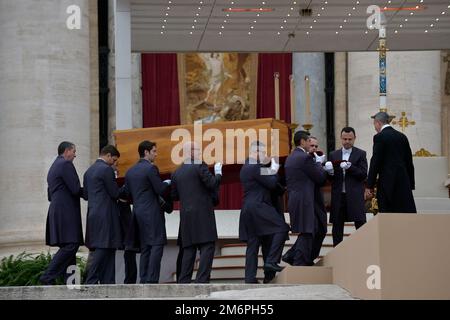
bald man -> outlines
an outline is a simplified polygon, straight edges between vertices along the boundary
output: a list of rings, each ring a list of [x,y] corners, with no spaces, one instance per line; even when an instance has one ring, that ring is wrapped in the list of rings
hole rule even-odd
[[[214,195],[217,191],[221,181],[222,171],[222,166],[219,162],[214,166],[215,175],[211,174],[206,163],[202,162],[199,146],[196,143],[190,142],[183,146],[183,150],[185,158],[184,163],[172,174],[172,197],[174,201],[180,200],[180,216],[179,237],[183,251],[180,274],[179,278],[177,279],[178,283],[190,283],[192,277],[196,254],[198,249],[200,252],[200,261],[195,283],[208,283],[209,281],[215,249],[215,242],[217,239],[217,232],[214,211]]]

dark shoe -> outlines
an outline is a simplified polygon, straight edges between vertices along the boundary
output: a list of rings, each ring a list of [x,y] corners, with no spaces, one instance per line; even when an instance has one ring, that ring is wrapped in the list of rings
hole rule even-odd
[[[282,257],[282,261],[288,264],[293,265],[293,260],[294,262],[293,256],[289,255],[291,254],[285,253]]]
[[[245,281],[246,284],[260,284],[261,282],[255,279],[256,280],[250,281]]]
[[[44,286],[48,286],[55,285],[55,281],[53,280],[54,281],[50,281],[44,278],[41,278],[39,279],[40,285]]]
[[[265,263],[263,267],[264,271],[268,271],[281,272],[283,269],[284,268],[274,263]]]
[[[273,276],[269,277],[265,277],[263,280],[263,283],[266,284],[270,283],[275,277],[276,276],[271,277]]]

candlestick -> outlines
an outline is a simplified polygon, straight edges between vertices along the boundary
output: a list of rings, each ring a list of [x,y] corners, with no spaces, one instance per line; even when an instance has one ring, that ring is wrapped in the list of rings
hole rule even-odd
[[[310,89],[309,76],[305,76],[305,113],[306,123],[312,123],[311,118],[311,110],[310,93]]]
[[[280,106],[279,83],[279,73],[275,71],[274,76],[275,95],[275,118],[278,120],[280,120]]]
[[[295,84],[295,80],[293,75],[290,75],[289,80],[290,78],[290,102],[291,120],[291,124],[295,123],[295,119],[296,101]]]

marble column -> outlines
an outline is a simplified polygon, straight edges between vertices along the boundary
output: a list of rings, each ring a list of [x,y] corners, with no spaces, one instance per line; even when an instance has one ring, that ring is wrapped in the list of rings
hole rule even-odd
[[[98,156],[100,143],[99,140],[99,62],[98,39],[98,5],[97,1],[89,1],[89,10],[90,56],[90,99],[91,103],[90,122],[91,136],[90,134],[91,156],[91,163],[93,163]]]
[[[389,113],[395,115],[397,120],[401,117],[401,112],[405,111],[408,118],[416,121],[416,125],[405,128],[405,133],[409,139],[413,153],[423,148],[436,155],[442,155],[441,134],[441,60],[440,51],[423,51],[417,52],[410,51],[406,52],[387,52],[387,104]],[[357,145],[368,152],[368,160],[371,157],[374,131],[373,120],[369,118],[379,110],[379,103],[378,88],[379,84],[378,61],[378,52],[353,52],[348,54],[348,115],[349,125],[355,128],[357,135]],[[402,130],[397,124],[396,129]]]
[[[450,51],[449,50],[445,51],[441,51],[441,81],[442,103],[442,155],[447,157],[448,163],[448,173],[450,179]]]
[[[80,176],[84,173],[90,162],[91,149],[90,142],[90,55],[89,0],[42,0],[40,1],[0,1],[0,134],[0,255],[22,251],[47,249],[44,245],[46,216],[48,208],[46,175],[57,154],[57,145],[64,140],[69,140],[77,145],[77,157],[74,163]],[[81,29],[69,30],[65,24],[69,16],[65,10],[72,5],[77,5],[81,10]]]
[[[342,128],[346,127],[348,125],[348,121],[347,88],[347,52],[335,52],[335,65],[334,78],[335,86],[334,111],[335,141],[335,145],[336,149],[341,148],[342,146],[340,138]]]
[[[141,61],[141,53],[131,53],[131,79],[132,101],[132,128],[143,128],[142,107],[142,84]]]
[[[110,89],[108,99],[108,131],[109,143],[114,144],[113,130],[120,129],[142,128],[142,104],[141,81],[141,53],[131,53],[130,4],[128,0],[109,0],[109,47],[110,49],[108,69],[109,81],[108,85]]]
[[[303,129],[300,126],[305,123],[305,76],[308,75],[310,80],[311,114],[313,127],[311,134],[319,139],[319,144],[321,149],[326,151],[327,142],[326,137],[326,114],[325,85],[325,58],[324,53],[293,53],[293,70],[296,86],[296,117],[295,121],[300,125],[297,130]]]

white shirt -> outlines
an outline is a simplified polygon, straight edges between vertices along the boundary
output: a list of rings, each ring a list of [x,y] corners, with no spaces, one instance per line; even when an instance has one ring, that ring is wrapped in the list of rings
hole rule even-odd
[[[299,146],[298,147],[299,149],[306,153],[306,150],[303,148]]]
[[[380,132],[384,129],[388,127],[390,127],[390,125],[388,124],[384,124],[386,125],[383,125],[380,131]]]
[[[349,160],[352,150],[352,148],[349,149],[345,149],[343,146],[342,151],[342,160],[347,161]],[[343,172],[343,183],[342,192],[345,193],[346,193],[345,186],[345,170],[343,169],[342,168]]]

